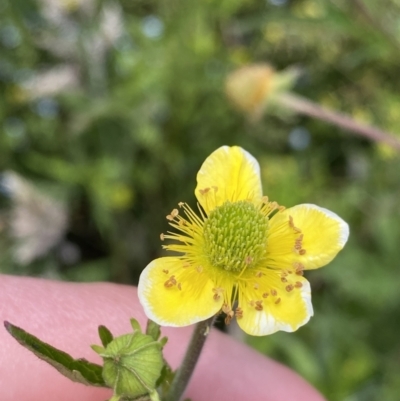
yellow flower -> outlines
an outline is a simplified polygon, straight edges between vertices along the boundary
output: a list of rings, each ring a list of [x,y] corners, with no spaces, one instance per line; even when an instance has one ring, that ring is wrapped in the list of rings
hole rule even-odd
[[[164,257],[152,261],[141,274],[138,291],[140,300],[148,317],[161,325],[178,327],[192,324],[206,319],[222,311],[226,316],[226,323],[236,316],[239,326],[246,332],[253,335],[265,335],[281,330],[290,332],[305,324],[313,314],[309,282],[303,276],[303,270],[318,268],[330,262],[343,247],[348,239],[349,231],[348,225],[333,212],[309,203],[286,209],[262,195],[259,164],[254,157],[240,147],[223,146],[215,151],[206,159],[198,173],[195,194],[200,205],[198,215],[185,203],[179,203],[179,210],[175,208],[167,218],[175,231],[160,235],[162,240],[175,240],[164,248],[178,253],[177,256]]]

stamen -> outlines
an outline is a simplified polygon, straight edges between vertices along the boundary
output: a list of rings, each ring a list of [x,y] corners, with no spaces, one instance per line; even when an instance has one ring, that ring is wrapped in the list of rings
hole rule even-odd
[[[207,194],[210,190],[210,188],[205,188],[203,189],[199,189],[200,194],[203,195]]]
[[[239,319],[243,317],[243,312],[242,308],[238,307],[237,307],[235,311],[235,315],[237,319]]]
[[[228,314],[231,310],[230,306],[227,304],[223,304],[221,310],[222,308],[222,312],[225,312],[223,313]]]
[[[262,311],[263,309],[262,301],[260,299],[259,301],[255,301],[255,309],[258,311]]]
[[[165,237],[163,233],[161,233],[160,236],[161,241],[164,241]]]
[[[224,291],[224,289],[219,287],[217,288],[213,288],[212,292],[213,291],[214,292],[213,299],[216,301],[220,300],[221,296],[221,295]]]
[[[301,282],[297,281],[295,284],[295,287],[298,288],[302,288],[303,284]]]
[[[278,298],[275,302],[276,306],[277,305],[281,302],[281,298]]]
[[[250,256],[246,256],[245,260],[245,264],[249,265],[253,262],[253,258]]]
[[[303,234],[301,234],[295,241],[295,247],[294,245],[295,250],[299,251],[303,248],[302,247]]]
[[[293,266],[295,270],[295,273],[298,275],[303,275],[303,271],[305,268],[303,264],[299,262],[295,262],[294,261]]]
[[[290,284],[285,287],[287,292],[291,292],[294,288],[295,287],[291,284]]]
[[[226,325],[229,325],[230,324],[233,317],[234,317],[234,313],[231,309],[227,314],[227,316],[226,316],[224,321]]]
[[[267,298],[269,295],[270,294],[266,292],[262,294],[263,299],[264,298]]]
[[[179,202],[178,205],[181,209],[184,205],[184,202]]]
[[[164,284],[164,285],[166,288],[170,288],[176,285],[177,283],[177,282],[174,275],[172,275]]]
[[[293,218],[292,216],[289,216],[289,225],[296,233],[300,233],[302,232],[301,229],[298,228],[294,225]]]

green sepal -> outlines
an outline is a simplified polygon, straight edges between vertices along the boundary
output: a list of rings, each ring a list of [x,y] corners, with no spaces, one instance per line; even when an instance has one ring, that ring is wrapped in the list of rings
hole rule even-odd
[[[99,354],[99,355],[104,353],[105,349],[104,347],[97,345],[93,345],[89,346],[98,354]]]
[[[134,332],[136,332],[136,331],[141,333],[142,332],[141,327],[139,323],[136,319],[132,318],[130,320],[131,326]]]
[[[35,354],[39,358],[48,363],[69,379],[76,382],[91,386],[104,387],[108,387],[105,382],[102,376],[102,366],[89,362],[84,359],[74,359],[68,354],[40,340],[36,337],[28,333],[22,329],[7,322],[3,322],[6,329],[10,334],[15,339],[23,346]]]
[[[175,376],[175,373],[166,361],[164,361],[164,365],[162,369],[161,374],[156,384],[158,389],[159,389],[161,395],[167,395],[169,391],[170,386]]]
[[[109,329],[103,325],[100,325],[98,328],[98,333],[103,346],[105,347],[113,340],[113,336]]]
[[[160,338],[161,332],[160,325],[149,319],[148,318],[146,329],[146,334],[149,335],[156,341]]]

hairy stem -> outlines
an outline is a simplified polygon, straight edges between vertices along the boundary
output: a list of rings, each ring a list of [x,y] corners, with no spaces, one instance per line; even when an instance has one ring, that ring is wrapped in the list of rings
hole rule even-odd
[[[285,93],[280,95],[274,100],[281,105],[298,113],[310,116],[330,123],[358,135],[368,138],[373,141],[389,145],[398,150],[400,150],[400,140],[394,136],[383,131],[375,127],[359,123],[350,117],[344,114],[324,108],[300,96],[289,93]]]
[[[197,323],[184,358],[180,367],[178,370],[172,383],[168,394],[165,401],[179,401],[181,398],[189,382],[209,333],[210,329],[215,318],[215,315],[207,320]]]

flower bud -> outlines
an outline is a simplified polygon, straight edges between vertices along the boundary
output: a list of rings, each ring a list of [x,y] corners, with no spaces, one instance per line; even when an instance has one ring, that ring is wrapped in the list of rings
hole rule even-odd
[[[137,331],[132,334],[126,334],[116,338],[109,343],[106,348],[95,346],[91,347],[104,359],[103,373],[103,377],[107,385],[114,389],[114,396],[128,397],[132,398],[149,394],[154,392],[158,378],[164,365],[162,353],[162,343],[156,341],[150,336]]]
[[[240,110],[244,112],[249,116],[254,119],[261,117],[262,113],[269,102],[273,101],[274,96],[291,89],[299,73],[298,69],[290,68],[281,72],[275,71],[273,67],[266,63],[264,64],[255,64],[246,66],[234,71],[227,77],[225,88],[226,94],[230,101]]]

